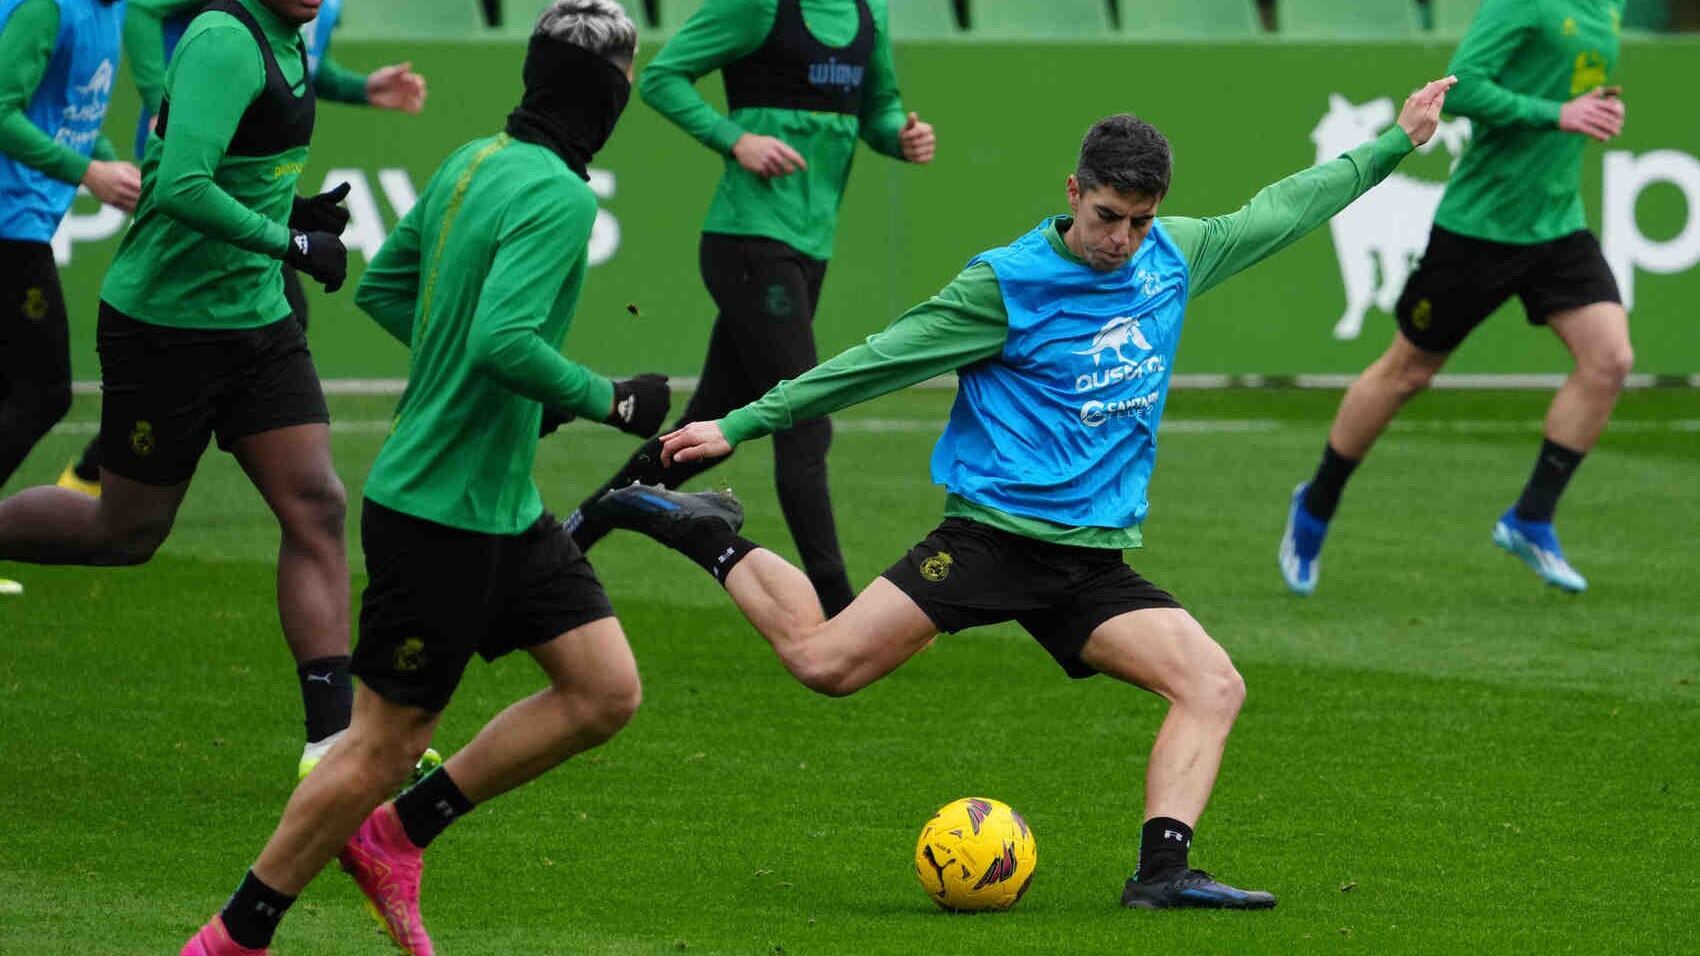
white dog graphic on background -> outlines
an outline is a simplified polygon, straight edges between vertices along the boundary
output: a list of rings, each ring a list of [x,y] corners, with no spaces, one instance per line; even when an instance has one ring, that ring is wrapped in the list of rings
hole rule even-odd
[[[1410,272],[1422,253],[1444,185],[1394,173],[1331,220],[1330,225],[1346,295],[1346,308],[1333,329],[1335,339],[1354,340],[1362,330],[1364,317],[1371,305],[1391,314]],[[1338,94],[1330,94],[1328,112],[1311,133],[1318,163],[1328,161],[1380,134],[1395,118],[1394,100],[1385,97],[1357,105]],[[1468,119],[1442,121],[1434,137],[1418,151],[1427,152],[1442,144],[1451,155],[1454,168],[1471,133]]]

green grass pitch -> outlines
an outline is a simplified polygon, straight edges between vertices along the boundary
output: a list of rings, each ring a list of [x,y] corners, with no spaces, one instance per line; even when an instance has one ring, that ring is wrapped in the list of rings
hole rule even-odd
[[[1281,907],[1265,914],[1132,913],[1115,904],[1136,856],[1145,755],[1163,710],[1157,698],[1103,678],[1072,683],[1013,626],[946,637],[888,679],[845,701],[818,698],[790,680],[705,574],[648,542],[621,535],[593,553],[644,669],[646,705],[613,743],[468,816],[432,848],[423,904],[440,952],[454,956],[575,953],[1694,953],[1700,908],[1700,561],[1700,390],[1627,393],[1613,429],[1581,470],[1558,516],[1568,552],[1594,589],[1579,598],[1553,592],[1489,542],[1490,526],[1528,474],[1547,394],[1438,392],[1416,402],[1347,491],[1315,598],[1287,596],[1273,562],[1288,492],[1314,466],[1337,393],[1183,391],[1172,396],[1144,549],[1129,562],[1182,598],[1243,669],[1250,695],[1193,851],[1196,863],[1235,883],[1276,891]],[[290,789],[299,743],[299,700],[271,601],[275,527],[231,461],[210,454],[170,541],[150,567],[109,571],[0,566],[29,589],[0,610],[0,954],[170,954],[224,899],[269,832]],[[839,522],[854,578],[866,582],[937,522],[942,497],[924,470],[949,394],[917,391],[844,414],[831,461]],[[1003,798],[1033,823],[1041,858],[1032,891],[1013,912],[964,918],[934,910],[910,870],[914,836],[934,808],[965,794]],[[277,937],[279,956],[387,953],[346,878],[332,870],[311,886]],[[575,424],[545,443],[537,471],[548,500],[564,511],[633,444],[610,430]],[[452,752],[500,707],[540,683],[522,655],[470,670],[437,739]],[[355,502],[393,399],[337,399],[336,461]],[[768,443],[756,443],[715,474],[746,498],[751,536],[791,552],[771,489]],[[74,425],[53,435],[8,490],[51,478],[87,435]],[[87,429],[95,406],[83,399],[72,417]]]

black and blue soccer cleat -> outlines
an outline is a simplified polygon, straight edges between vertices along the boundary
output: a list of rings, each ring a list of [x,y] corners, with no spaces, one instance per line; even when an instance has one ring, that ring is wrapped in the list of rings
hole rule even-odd
[[[712,523],[720,523],[735,533],[741,529],[744,518],[742,504],[728,490],[687,493],[670,490],[660,485],[634,484],[609,491],[596,501],[597,517],[613,526],[642,533],[669,547],[676,547],[707,527],[716,531]]]
[[[1268,892],[1242,890],[1217,881],[1204,871],[1196,869],[1175,869],[1149,880],[1130,878],[1125,884],[1121,900],[1123,907],[1143,909],[1192,908],[1237,909],[1266,909],[1276,907],[1277,899]]]

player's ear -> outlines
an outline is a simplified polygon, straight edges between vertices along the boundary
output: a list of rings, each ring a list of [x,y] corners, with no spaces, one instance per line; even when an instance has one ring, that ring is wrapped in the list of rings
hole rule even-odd
[[[1082,195],[1077,177],[1071,173],[1067,180],[1067,195],[1071,213],[1078,215],[1081,197]]]

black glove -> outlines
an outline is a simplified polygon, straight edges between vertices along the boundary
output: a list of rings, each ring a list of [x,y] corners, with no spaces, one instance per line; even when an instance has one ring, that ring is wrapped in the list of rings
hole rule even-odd
[[[347,250],[338,237],[328,232],[316,231],[310,232],[292,231],[287,249],[283,258],[284,263],[310,276],[322,284],[327,292],[334,293],[343,286],[347,269]]]
[[[645,438],[655,436],[669,412],[671,399],[667,376],[657,373],[645,373],[626,380],[614,382],[614,410],[604,422],[625,432]]]
[[[295,196],[288,224],[290,228],[306,232],[324,232],[339,236],[346,230],[350,217],[349,211],[340,204],[350,192],[350,183],[343,182],[330,191],[308,198]]]

